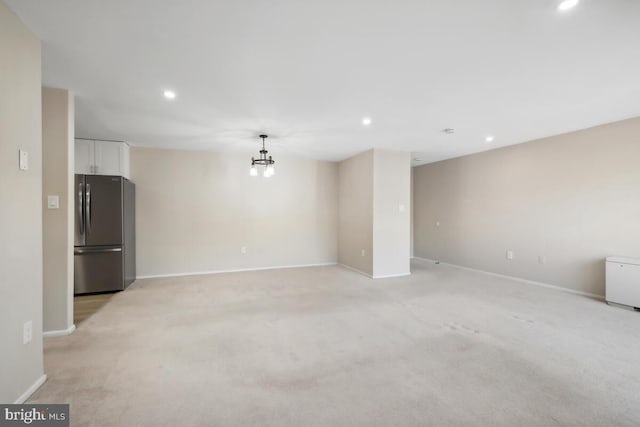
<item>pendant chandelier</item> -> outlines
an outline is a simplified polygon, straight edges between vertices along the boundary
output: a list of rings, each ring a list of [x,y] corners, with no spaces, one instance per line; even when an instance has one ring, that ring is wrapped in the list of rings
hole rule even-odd
[[[262,148],[259,152],[260,154],[258,159],[252,157],[251,162],[250,171],[250,176],[258,176],[258,170],[257,166],[264,166],[263,177],[269,177],[273,176],[275,172],[274,167],[275,162],[272,158],[272,156],[267,156],[268,152],[265,148],[265,139],[269,136],[263,134],[258,136],[262,139]]]

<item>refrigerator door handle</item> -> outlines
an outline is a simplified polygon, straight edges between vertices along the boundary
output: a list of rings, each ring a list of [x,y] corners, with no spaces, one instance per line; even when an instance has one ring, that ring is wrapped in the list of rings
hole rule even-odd
[[[87,182],[86,186],[85,211],[86,229],[87,233],[87,235],[91,228],[91,186]]]
[[[83,210],[84,212],[83,206],[84,208],[83,201],[83,183],[79,183],[78,202],[78,207],[79,221],[80,233],[84,235],[85,229],[84,219]]]
[[[122,248],[120,247],[105,248],[101,247],[78,247],[74,248],[74,255],[83,254],[101,253],[118,252],[122,252]]]

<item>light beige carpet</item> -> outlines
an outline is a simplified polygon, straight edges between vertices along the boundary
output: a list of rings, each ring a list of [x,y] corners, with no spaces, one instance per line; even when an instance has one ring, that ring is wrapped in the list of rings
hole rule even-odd
[[[175,278],[142,280],[117,295],[70,336],[45,340],[45,368],[49,379],[30,401],[34,403],[70,402],[72,425],[157,426],[432,426],[464,425],[501,426],[640,426],[640,313],[612,307],[593,299],[441,266],[415,263],[410,277],[374,281],[337,266]]]

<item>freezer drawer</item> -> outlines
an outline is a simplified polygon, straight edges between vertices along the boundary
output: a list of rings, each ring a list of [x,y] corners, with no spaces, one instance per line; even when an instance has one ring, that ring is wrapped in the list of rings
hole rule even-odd
[[[75,248],[74,255],[74,294],[81,294],[112,291],[119,291],[124,289],[123,266],[122,247],[116,247],[114,248]]]

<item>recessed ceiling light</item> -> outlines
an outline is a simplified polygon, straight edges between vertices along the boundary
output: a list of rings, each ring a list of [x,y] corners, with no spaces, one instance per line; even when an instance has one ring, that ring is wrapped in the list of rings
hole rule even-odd
[[[486,142],[492,142],[494,141],[494,137],[493,135],[489,135],[485,138]]]
[[[561,11],[566,11],[571,9],[575,7],[579,2],[579,0],[562,0],[558,5],[558,10]]]
[[[165,90],[163,93],[164,97],[168,99],[175,99],[176,97],[176,93],[170,90]]]
[[[367,126],[371,125],[372,121],[373,120],[369,117],[366,117],[362,118],[362,125]]]

